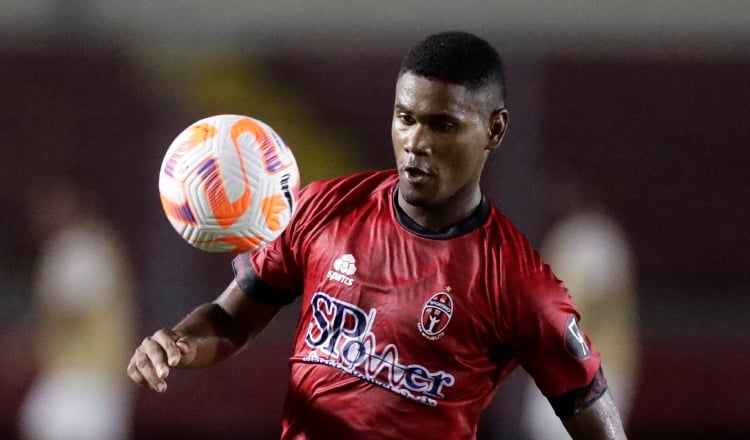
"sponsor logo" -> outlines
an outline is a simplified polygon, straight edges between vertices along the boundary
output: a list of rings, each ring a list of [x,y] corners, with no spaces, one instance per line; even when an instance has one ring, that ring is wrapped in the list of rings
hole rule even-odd
[[[339,282],[348,286],[352,286],[355,280],[349,277],[356,272],[356,260],[352,254],[345,254],[335,260],[333,264],[333,270],[328,271],[327,276],[328,279],[334,281]]]
[[[316,292],[311,299],[312,315],[304,341],[311,350],[303,362],[324,364],[423,404],[435,407],[444,396],[443,391],[455,383],[454,376],[443,371],[431,371],[427,367],[417,364],[408,364],[403,362],[397,346],[391,343],[379,347],[375,333],[372,330],[376,317],[376,309],[364,310],[354,305],[332,297],[323,292]]]
[[[565,346],[568,352],[575,357],[581,359],[585,359],[589,357],[590,351],[586,340],[578,325],[575,315],[571,314],[567,320],[565,332]]]
[[[436,340],[443,336],[446,328],[453,314],[453,301],[448,292],[450,292],[450,287],[446,287],[446,292],[440,292],[433,295],[425,304],[422,309],[421,315],[417,327],[422,335],[429,340]]]

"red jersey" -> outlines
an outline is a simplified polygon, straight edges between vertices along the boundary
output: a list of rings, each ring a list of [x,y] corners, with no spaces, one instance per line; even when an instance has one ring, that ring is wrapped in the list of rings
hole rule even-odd
[[[470,218],[440,235],[422,231],[397,206],[395,195],[398,177],[395,171],[377,171],[314,183],[303,189],[293,221],[279,238],[257,252],[236,257],[234,264],[239,283],[251,264],[258,278],[277,291],[303,296],[291,363],[291,372],[283,419],[283,439],[326,438],[475,438],[480,412],[487,406],[501,383],[519,364],[528,371],[544,394],[551,398],[590,385],[600,366],[600,356],[577,326],[578,314],[568,293],[523,235],[486,199]]]

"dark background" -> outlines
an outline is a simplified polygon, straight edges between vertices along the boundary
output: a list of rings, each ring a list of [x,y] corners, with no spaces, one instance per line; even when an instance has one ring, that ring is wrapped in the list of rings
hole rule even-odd
[[[503,149],[491,159],[483,180],[487,193],[537,244],[554,217],[544,198],[555,173],[572,172],[601,191],[629,237],[637,260],[641,363],[638,388],[629,426],[630,438],[746,438],[750,431],[750,378],[749,288],[750,284],[750,191],[747,108],[750,103],[750,53],[687,44],[663,45],[657,50],[603,50],[599,43],[586,50],[585,38],[568,48],[545,49],[499,32],[483,33],[504,52],[507,68],[511,124]],[[228,256],[203,254],[182,242],[162,215],[157,192],[158,169],[164,151],[176,134],[195,120],[214,113],[245,113],[274,125],[296,151],[304,181],[358,170],[391,166],[389,127],[394,82],[402,51],[386,45],[333,50],[315,39],[305,46],[296,41],[265,51],[234,44],[229,52],[194,52],[184,47],[163,52],[140,50],[137,44],[97,33],[81,35],[9,32],[0,45],[0,279],[4,298],[0,305],[0,438],[14,438],[17,408],[35,373],[29,351],[29,275],[38,245],[29,229],[24,207],[28,186],[41,176],[69,168],[83,169],[106,197],[103,209],[124,235],[137,268],[140,337],[177,320],[199,302],[212,299],[232,276]],[[292,306],[246,351],[216,369],[173,374],[168,394],[137,393],[134,430],[137,438],[268,438],[276,437],[297,305]],[[512,382],[490,410],[495,423],[513,425],[512,400],[516,391]]]

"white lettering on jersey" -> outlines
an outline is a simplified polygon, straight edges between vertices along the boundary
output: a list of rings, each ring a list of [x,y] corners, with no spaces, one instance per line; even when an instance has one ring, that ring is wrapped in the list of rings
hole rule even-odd
[[[371,331],[376,315],[376,309],[371,309],[368,313],[356,306],[332,297],[323,292],[316,292],[311,300],[312,316],[304,342],[312,349],[302,361],[325,364],[411,399],[435,407],[440,399],[444,398],[443,388],[452,386],[455,382],[454,376],[443,371],[432,372],[420,364],[402,364],[397,346],[393,344],[387,345],[378,353],[376,335]]]
[[[335,260],[333,264],[333,270],[328,271],[327,278],[330,280],[339,282],[348,286],[353,286],[354,280],[348,276],[355,274],[356,270],[356,260],[352,254],[345,254]]]

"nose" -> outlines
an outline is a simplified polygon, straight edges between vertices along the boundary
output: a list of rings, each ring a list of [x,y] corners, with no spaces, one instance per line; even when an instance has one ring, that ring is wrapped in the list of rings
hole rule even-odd
[[[405,134],[405,137],[403,145],[405,152],[416,155],[423,155],[428,154],[431,150],[429,139],[429,137],[426,130],[418,124],[414,124]]]

